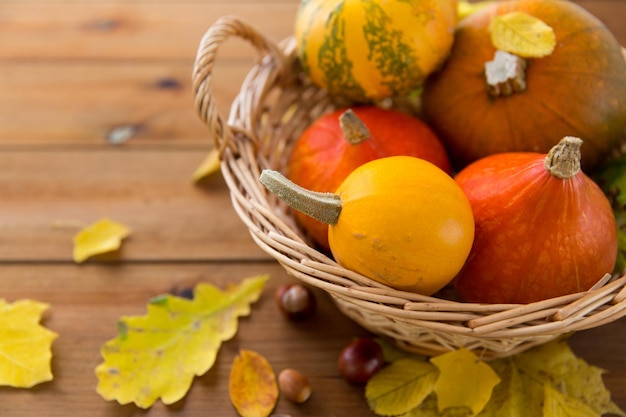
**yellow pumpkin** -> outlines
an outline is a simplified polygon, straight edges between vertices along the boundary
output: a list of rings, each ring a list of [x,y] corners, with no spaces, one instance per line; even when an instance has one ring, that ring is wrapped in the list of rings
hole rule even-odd
[[[450,176],[430,162],[410,156],[393,156],[370,161],[357,168],[344,180],[335,193],[313,193],[286,181],[280,174],[264,171],[260,181],[289,205],[329,225],[329,241],[331,252],[340,265],[391,287],[430,296],[441,289],[453,279],[465,263],[474,239],[474,219],[469,201],[461,189]],[[285,184],[292,188],[280,188]]]
[[[423,84],[427,76],[442,64],[452,47],[457,14],[458,0],[302,0],[296,17],[295,34],[298,52],[304,71],[313,82],[327,90],[330,94],[343,96],[357,102],[375,101],[385,98],[406,95]]]

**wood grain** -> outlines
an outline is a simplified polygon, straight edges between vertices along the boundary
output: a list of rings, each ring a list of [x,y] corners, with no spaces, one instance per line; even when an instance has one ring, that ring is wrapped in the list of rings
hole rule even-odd
[[[228,398],[229,366],[240,348],[253,349],[266,356],[277,372],[286,366],[299,368],[313,383],[313,397],[298,407],[281,398],[274,413],[292,416],[373,416],[364,399],[362,387],[353,387],[341,379],[335,365],[340,349],[354,337],[368,333],[339,313],[328,295],[316,290],[320,309],[311,321],[296,324],[282,319],[272,300],[273,291],[280,284],[294,279],[254,244],[246,229],[233,210],[228,190],[219,174],[197,185],[190,178],[212,145],[206,128],[195,115],[190,77],[199,38],[218,17],[232,13],[248,19],[259,31],[277,41],[291,35],[298,0],[0,0],[0,298],[10,301],[28,298],[51,304],[44,323],[60,335],[53,345],[55,380],[27,390],[0,387],[0,417],[63,417],[71,415],[94,417],[237,416]],[[221,287],[264,272],[272,276],[250,316],[241,320],[238,335],[223,345],[214,368],[195,380],[189,395],[171,407],[158,403],[148,411],[103,400],[97,393],[94,369],[101,361],[100,346],[116,334],[116,322],[121,316],[143,314],[150,297],[205,281]],[[581,357],[607,371],[603,377],[616,403],[626,411],[626,319],[572,336],[570,344]],[[78,265],[71,262],[72,238],[79,228],[104,216],[123,223],[133,231],[118,252],[100,256]],[[256,60],[256,50],[235,38],[220,49],[213,88],[221,112],[225,115],[244,77]],[[626,45],[626,0],[582,0],[577,1],[607,24],[622,44]]]

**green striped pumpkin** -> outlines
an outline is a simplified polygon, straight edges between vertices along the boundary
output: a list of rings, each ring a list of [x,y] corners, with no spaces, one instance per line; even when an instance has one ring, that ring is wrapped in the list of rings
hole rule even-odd
[[[357,102],[377,101],[385,98],[403,96],[420,87],[427,76],[442,64],[452,47],[457,14],[457,0],[302,0],[296,17],[295,34],[299,56],[305,72],[313,82],[327,90],[330,94],[343,96]]]

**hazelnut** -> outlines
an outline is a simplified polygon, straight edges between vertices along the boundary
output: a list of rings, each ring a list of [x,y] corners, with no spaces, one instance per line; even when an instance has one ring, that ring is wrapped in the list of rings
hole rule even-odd
[[[292,320],[302,320],[312,317],[316,310],[316,300],[315,296],[311,290],[303,285],[298,283],[280,285],[275,292],[275,301],[280,311],[288,318]]]
[[[310,396],[312,391],[311,386],[307,378],[305,377],[299,372],[293,369],[287,368],[279,373],[278,380],[280,391],[287,399],[295,403],[304,403]]]

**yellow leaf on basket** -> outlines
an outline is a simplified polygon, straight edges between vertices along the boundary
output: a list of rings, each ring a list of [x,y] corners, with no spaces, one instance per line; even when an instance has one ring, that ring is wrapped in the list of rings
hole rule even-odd
[[[495,48],[526,58],[538,58],[550,55],[553,51],[556,45],[556,41],[555,34],[552,28],[539,19],[522,12],[512,12],[507,14],[495,17],[491,22],[489,29],[491,33],[491,40]]]
[[[269,276],[264,275],[244,279],[240,284],[231,286],[224,291],[206,283],[200,283],[194,289],[193,298],[189,299],[167,294],[150,301],[147,315],[124,317],[118,322],[118,336],[105,344],[100,351],[105,361],[95,369],[99,381],[97,391],[103,398],[125,404],[132,402],[141,408],[149,408],[159,398],[166,404],[171,404],[183,398],[191,386],[194,376],[204,374],[213,366],[222,342],[231,338],[236,334],[239,317],[251,314],[250,304],[257,301]]]
[[[440,373],[435,385],[434,390],[437,395],[439,411],[452,407],[467,407],[471,409],[474,415],[478,414],[490,400],[493,389],[501,380],[493,369],[486,363],[482,361],[474,354],[465,348],[461,348],[432,358],[431,362],[439,369]]]
[[[231,401],[239,414],[243,417],[268,417],[276,405],[279,393],[276,376],[269,362],[261,355],[256,352],[246,349],[242,349],[234,361],[231,370],[229,382],[229,392]]]
[[[219,153],[216,149],[212,149],[206,156],[202,162],[194,172],[192,176],[193,180],[197,182],[219,171],[221,163],[220,160]]]
[[[458,4],[458,10],[457,19],[461,20],[466,17],[477,12],[495,2],[493,1],[482,1],[474,2],[470,3],[469,1],[465,0],[460,0]]]
[[[113,251],[119,249],[122,239],[128,236],[131,232],[125,226],[105,218],[100,220],[78,232],[74,237],[74,243],[73,258],[75,262],[80,263],[92,256]]]
[[[57,334],[39,324],[43,312],[49,308],[47,304],[29,300],[21,300],[10,304],[0,298],[0,385],[4,385],[22,388],[29,388],[42,382],[53,380],[50,364],[52,356],[51,345]]]

